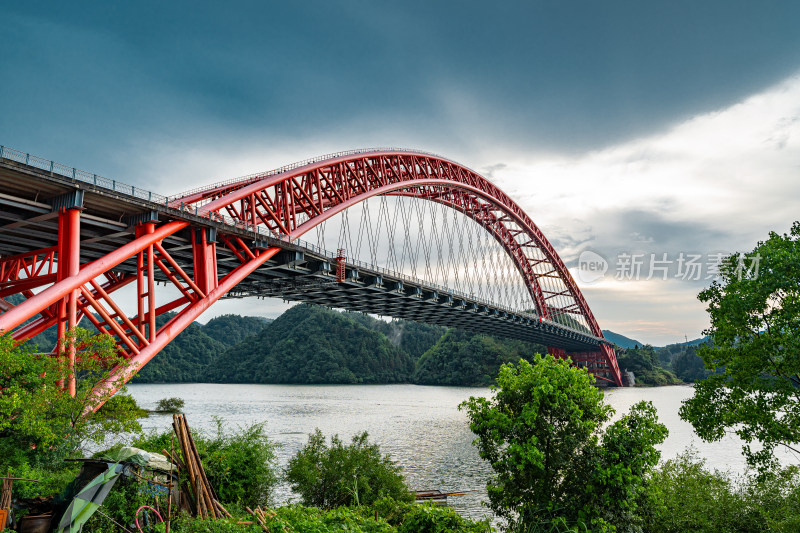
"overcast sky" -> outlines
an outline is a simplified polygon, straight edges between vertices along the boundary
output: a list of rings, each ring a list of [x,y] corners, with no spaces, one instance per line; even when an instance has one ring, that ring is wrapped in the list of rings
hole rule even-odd
[[[795,2],[708,1],[629,2],[340,2],[327,0],[298,2],[16,2],[3,5],[3,30],[0,34],[0,143],[161,193],[173,193],[199,184],[273,168],[318,154],[369,146],[402,146],[437,152],[485,174],[515,198],[541,227],[574,272],[602,327],[657,345],[700,336],[708,321],[696,294],[705,285],[710,256],[751,248],[771,230],[785,232],[800,215],[800,6]],[[282,306],[255,300],[221,303],[209,312],[275,315]],[[609,263],[604,278],[581,275],[579,257],[589,250]],[[701,255],[701,280],[680,274],[678,258]],[[625,265],[630,257],[643,262],[638,282]],[[651,254],[670,270],[650,272]]]

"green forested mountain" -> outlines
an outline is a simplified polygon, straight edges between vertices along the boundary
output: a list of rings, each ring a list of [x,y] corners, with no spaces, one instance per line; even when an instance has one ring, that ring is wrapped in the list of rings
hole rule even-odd
[[[418,359],[438,341],[447,330],[445,327],[404,320],[385,321],[376,319],[364,313],[346,313],[346,316],[357,322],[386,336],[390,342],[410,355],[414,360]]]
[[[613,343],[622,348],[633,348],[638,347],[644,344],[636,340],[609,330],[602,330],[603,336],[608,340]]]
[[[227,316],[215,318],[205,325],[194,324],[185,330],[141,371],[135,382],[171,382],[296,383],[392,383],[407,382],[467,386],[486,385],[492,382],[501,364],[547,350],[543,347],[402,320],[384,321],[360,313],[340,312],[317,306],[297,305],[271,323],[253,322],[240,328],[250,317]],[[229,329],[238,331],[243,340],[233,343],[235,335]],[[259,332],[247,336],[252,329]]]
[[[637,384],[650,385],[658,385],[677,384],[683,382],[693,382],[707,377],[711,372],[705,369],[703,361],[696,353],[697,346],[709,342],[708,337],[701,338],[686,342],[669,345],[665,347],[654,347],[603,329],[604,336],[617,345],[616,351],[619,367],[622,371],[628,370],[634,373]]]
[[[477,386],[483,386],[491,384],[497,376],[501,365],[507,362],[518,362],[520,358],[531,358],[535,352],[546,353],[546,347],[514,340],[500,339],[484,335],[469,333],[457,330],[449,330],[440,338],[438,342],[419,359],[413,381],[422,384]]]
[[[229,346],[233,346],[240,343],[247,337],[256,335],[273,320],[260,317],[244,316],[233,314],[227,314],[210,319],[203,327],[203,332],[214,339]]]
[[[706,369],[703,360],[697,355],[695,346],[688,346],[674,357],[671,364],[671,368],[678,378],[686,382],[693,382],[701,380],[709,376],[712,372]]]
[[[242,341],[247,336],[256,334],[272,320],[259,317],[250,317],[230,314],[213,318],[205,325],[194,322],[173,341],[168,344],[151,362],[147,364],[137,376],[133,382],[188,382],[207,381],[204,368],[211,362],[211,357]],[[52,350],[56,342],[56,326],[30,339],[44,351]],[[157,318],[156,323],[159,328],[175,314],[167,313]],[[79,326],[90,331],[97,331],[88,319],[84,319]]]
[[[211,381],[207,375],[218,355],[230,347],[229,343],[223,341],[225,334],[220,337],[208,335],[207,327],[197,323],[192,323],[173,340],[146,365],[142,368],[134,379],[132,383],[206,382]],[[175,313],[167,313],[157,318],[156,323],[159,328],[172,317]],[[254,323],[251,317],[237,317],[243,321],[247,321],[260,330],[265,326],[264,322]]]
[[[211,381],[208,374],[219,355],[248,334],[256,334],[268,324],[266,320],[253,317],[245,317],[237,315],[224,315],[210,320],[205,326],[194,322],[182,332],[146,365],[141,370],[134,379],[133,383],[204,382]],[[175,313],[168,313],[157,318],[157,327],[162,327]]]
[[[663,367],[668,368],[680,379],[686,382],[694,382],[704,378],[712,373],[705,368],[703,360],[695,353],[698,345],[709,342],[707,338],[689,342],[671,345],[655,350]]]
[[[289,309],[260,333],[247,339],[223,353],[215,363],[215,368],[208,371],[215,381],[239,383],[391,383],[409,381],[414,372],[414,358],[390,342],[386,336],[355,321],[346,313],[340,313],[319,307],[302,304]]]

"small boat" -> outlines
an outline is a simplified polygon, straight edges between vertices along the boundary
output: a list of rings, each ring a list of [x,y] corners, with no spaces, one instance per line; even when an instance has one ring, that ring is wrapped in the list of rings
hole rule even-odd
[[[469,491],[449,492],[445,493],[440,490],[426,490],[422,491],[414,491],[415,499],[417,501],[425,501],[429,500],[444,501],[449,497],[482,494],[487,494],[486,492],[480,491]]]
[[[446,500],[447,494],[439,490],[426,490],[422,491],[414,491],[416,501],[441,500]]]

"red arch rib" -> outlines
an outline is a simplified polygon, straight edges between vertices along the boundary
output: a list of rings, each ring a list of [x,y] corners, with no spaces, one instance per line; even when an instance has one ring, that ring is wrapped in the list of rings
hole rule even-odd
[[[455,162],[425,153],[390,150],[351,153],[313,162],[278,173],[251,177],[217,186],[174,199],[172,205],[198,203],[198,214],[226,212],[238,220],[254,224],[262,224],[293,239],[343,210],[371,197],[384,194],[396,194],[430,199],[460,210],[483,225],[502,244],[522,275],[541,318],[552,319],[563,313],[572,313],[583,317],[593,335],[603,338],[602,331],[573,278],[553,247],[530,217],[507,195],[481,175]],[[571,305],[560,308],[549,305],[539,279],[546,276],[559,278],[566,288],[565,293],[573,300]],[[542,259],[532,259],[525,254],[524,247],[535,247],[541,252]],[[613,374],[619,374],[612,353],[607,362]],[[549,265],[549,271],[536,270],[538,264]]]

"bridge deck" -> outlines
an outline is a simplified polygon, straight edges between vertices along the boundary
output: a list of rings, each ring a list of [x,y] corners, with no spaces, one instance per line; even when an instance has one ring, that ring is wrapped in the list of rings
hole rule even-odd
[[[349,262],[345,268],[345,282],[336,282],[336,260],[332,254],[300,241],[290,242],[243,227],[237,227],[166,206],[165,197],[101,178],[97,185],[85,174],[79,178],[72,172],[32,165],[6,158],[0,160],[0,256],[13,255],[58,245],[58,209],[76,200],[76,191],[82,191],[82,200],[80,262],[84,264],[99,258],[134,239],[134,224],[147,220],[185,220],[196,226],[213,228],[219,236],[235,236],[262,246],[278,246],[284,250],[255,271],[229,293],[228,297],[272,297],[419,321],[509,337],[561,348],[571,352],[596,351],[605,340],[554,322],[540,320],[536,315],[516,312],[440,287],[377,267]],[[163,246],[189,275],[194,276],[191,237],[188,229],[165,238]],[[240,264],[233,252],[220,244],[217,248],[217,263],[220,278]],[[136,273],[135,259],[129,259],[114,268],[119,272]],[[156,280],[168,283],[167,277],[157,270]]]

